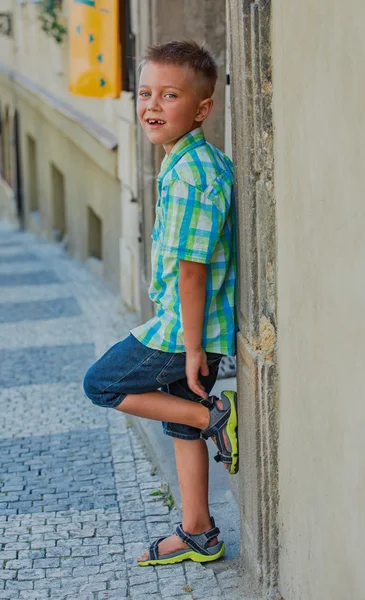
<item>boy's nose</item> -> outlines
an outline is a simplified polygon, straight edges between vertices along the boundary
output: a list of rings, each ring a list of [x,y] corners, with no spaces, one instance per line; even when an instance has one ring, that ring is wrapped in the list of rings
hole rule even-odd
[[[160,111],[160,108],[158,103],[156,99],[152,97],[151,96],[147,105],[147,111]]]

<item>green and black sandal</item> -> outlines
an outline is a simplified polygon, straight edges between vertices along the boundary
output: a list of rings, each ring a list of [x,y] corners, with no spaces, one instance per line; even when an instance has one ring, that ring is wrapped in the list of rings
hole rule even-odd
[[[167,537],[162,537],[154,541],[149,548],[149,556],[147,560],[137,562],[139,566],[166,565],[178,563],[189,559],[200,563],[213,561],[222,557],[225,550],[224,542],[219,542],[213,546],[208,546],[209,542],[219,535],[220,531],[215,525],[214,517],[211,517],[212,528],[208,531],[200,534],[191,534],[184,531],[181,524],[177,526],[176,531],[177,536],[185,543],[189,546],[189,548],[165,555],[159,557],[158,547],[159,543]]]
[[[221,398],[223,405],[223,409],[219,409],[216,403],[219,399],[215,396],[210,396],[200,402],[210,410],[210,422],[208,428],[202,431],[200,435],[201,439],[207,439],[214,436],[218,450],[217,455],[214,457],[217,462],[222,462],[229,465],[229,474],[236,474],[238,471],[238,455],[237,414],[237,393],[234,391],[225,391],[221,393]],[[223,431],[225,431],[229,448],[226,447]]]

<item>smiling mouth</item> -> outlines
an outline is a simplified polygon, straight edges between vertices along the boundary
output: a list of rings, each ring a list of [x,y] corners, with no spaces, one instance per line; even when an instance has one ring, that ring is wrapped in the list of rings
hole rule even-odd
[[[164,121],[157,119],[146,119],[146,121],[149,125],[154,126],[160,125],[164,125],[165,123]]]

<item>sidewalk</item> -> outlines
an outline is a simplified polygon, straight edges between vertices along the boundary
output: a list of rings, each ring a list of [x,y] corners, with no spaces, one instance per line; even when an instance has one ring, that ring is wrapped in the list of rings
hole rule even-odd
[[[136,566],[135,559],[153,539],[172,532],[174,524],[180,521],[178,509],[169,510],[159,496],[151,496],[151,492],[162,483],[131,423],[123,414],[95,407],[84,397],[81,384],[83,375],[88,366],[112,344],[128,335],[135,322],[134,314],[120,312],[119,302],[104,286],[78,263],[66,256],[60,247],[40,240],[28,233],[19,233],[3,225],[0,229],[0,573],[0,599],[53,600],[155,600],[244,599],[239,589],[241,579],[230,561],[222,560],[207,567],[192,563],[164,567],[144,568]],[[229,549],[230,543],[225,530],[225,540]]]

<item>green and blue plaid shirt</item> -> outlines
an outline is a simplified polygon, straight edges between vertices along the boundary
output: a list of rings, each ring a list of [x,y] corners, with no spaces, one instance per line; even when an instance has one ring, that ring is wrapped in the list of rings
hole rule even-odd
[[[179,259],[207,264],[207,280],[205,310],[201,344],[205,351],[230,355],[235,355],[236,314],[235,303],[236,257],[235,228],[235,211],[233,199],[233,165],[230,159],[219,150],[207,142],[202,129],[198,128],[183,136],[175,145],[170,154],[165,156],[158,179],[159,197],[156,209],[156,218],[152,234],[152,278],[149,290],[149,296],[156,306],[156,315],[144,324],[131,330],[133,336],[150,348],[173,353],[185,352],[181,306],[178,287]]]

